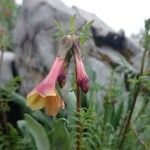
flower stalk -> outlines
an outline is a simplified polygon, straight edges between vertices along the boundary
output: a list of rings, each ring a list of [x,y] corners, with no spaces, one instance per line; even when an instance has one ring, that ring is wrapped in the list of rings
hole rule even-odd
[[[76,104],[77,118],[78,118],[77,121],[77,135],[76,139],[77,137],[76,150],[80,150],[81,148],[81,128],[80,113],[81,104],[80,95],[80,90],[78,84],[76,84],[76,97],[77,103]],[[76,75],[76,79],[77,81],[77,77]]]
[[[0,81],[1,83],[1,78],[2,70],[2,66],[4,53],[4,50],[2,48],[0,55],[1,53],[0,58]]]
[[[131,121],[132,115],[134,110],[138,95],[140,91],[141,85],[141,78],[140,78],[143,74],[144,70],[144,66],[147,52],[147,49],[145,49],[145,50],[142,57],[140,72],[138,77],[139,83],[138,81],[137,86],[134,94],[133,97],[132,103],[129,111],[125,117],[124,122],[123,121],[124,126],[121,131],[120,135],[121,137],[119,145],[119,149],[121,149],[125,138],[125,136],[127,132]]]
[[[77,129],[76,150],[80,150],[81,148],[81,143],[82,129],[81,120],[80,111],[81,105],[80,92],[80,88],[84,93],[88,93],[87,92],[89,88],[89,79],[87,75],[82,61],[81,52],[82,50],[79,39],[77,38],[75,38],[74,41],[72,48],[73,49],[74,57],[75,70],[76,82],[76,103],[77,101],[76,105],[77,119]]]
[[[76,105],[77,119],[77,135],[76,139],[77,137],[76,144],[76,150],[80,150],[81,148],[81,128],[80,113],[81,104],[80,95],[80,90],[79,86],[77,82],[77,70],[75,70],[76,82]],[[75,61],[75,58],[74,59]]]

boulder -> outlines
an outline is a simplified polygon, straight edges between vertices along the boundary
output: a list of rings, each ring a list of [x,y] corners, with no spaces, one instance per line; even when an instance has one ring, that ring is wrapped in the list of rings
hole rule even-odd
[[[50,68],[56,56],[58,49],[58,42],[55,38],[56,29],[55,26],[55,21],[59,21],[62,25],[66,32],[68,30],[70,17],[76,14],[76,22],[77,28],[81,28],[85,22],[95,20],[91,28],[91,33],[92,37],[88,40],[85,47],[88,59],[84,62],[94,70],[97,76],[96,79],[100,84],[106,84],[110,75],[111,70],[120,65],[121,65],[121,61],[125,62],[132,70],[137,71],[139,70],[139,62],[140,58],[141,60],[142,50],[133,43],[130,39],[126,37],[124,31],[116,32],[95,15],[84,11],[76,7],[70,8],[66,6],[59,0],[24,0],[19,17],[18,16],[16,27],[15,27],[13,36],[14,38],[14,50],[18,58],[17,64],[18,66],[19,72],[22,78],[22,89],[23,93],[29,92],[42,78],[42,77],[46,75]]]
[[[3,59],[1,60],[0,60],[1,64],[0,62],[0,85],[4,84],[5,83],[14,76],[17,76],[18,75],[16,63],[15,65],[16,55],[14,52],[7,52],[9,51],[2,52],[0,49],[0,59]]]

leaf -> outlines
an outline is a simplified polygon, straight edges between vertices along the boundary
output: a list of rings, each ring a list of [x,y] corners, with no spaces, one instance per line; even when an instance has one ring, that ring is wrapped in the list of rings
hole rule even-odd
[[[71,17],[70,20],[70,29],[69,27],[70,33],[75,33],[76,29],[75,24],[76,19],[76,15],[75,15]]]
[[[56,37],[61,38],[65,35],[65,33],[60,23],[61,22],[55,21],[56,29],[57,30]]]
[[[13,91],[11,93],[11,97],[12,101],[16,103],[21,107],[22,111],[27,111],[25,112],[31,113],[32,112],[29,108],[28,106],[27,108],[25,101],[26,103],[26,99],[24,97],[17,93]]]
[[[93,19],[92,21],[88,22],[87,21],[83,27],[82,27],[79,37],[80,39],[80,43],[83,44],[87,41],[90,35],[91,35],[89,29],[90,31],[90,28],[92,25],[94,21]]]
[[[105,123],[111,123],[114,116],[114,104],[110,103],[105,103],[104,106],[105,104],[104,108],[105,106],[105,113],[104,111],[105,115],[105,119],[104,117],[105,120]]]
[[[56,119],[53,123],[53,128],[48,136],[49,136],[50,140],[51,148],[52,150],[56,150],[61,148],[63,150],[67,150],[71,149],[71,144],[72,140],[69,135],[70,134],[68,129],[67,128],[68,120],[64,118],[57,119],[56,117]],[[52,137],[54,138],[51,138]],[[57,144],[58,143],[60,144]]]
[[[37,149],[40,150],[49,150],[50,148],[49,141],[46,133],[42,125],[38,123],[35,119],[28,114],[25,114],[25,119],[30,132],[34,139],[36,144]]]
[[[68,93],[67,104],[68,107],[67,108],[68,113],[68,117],[72,116],[73,114],[74,112],[75,114],[76,108],[76,97],[74,93],[75,92],[71,92],[71,91]]]
[[[116,111],[113,119],[113,123],[112,123],[114,127],[114,129],[117,129],[117,127],[119,124],[120,120],[122,116],[124,105],[124,101],[121,101],[119,105],[117,110]]]

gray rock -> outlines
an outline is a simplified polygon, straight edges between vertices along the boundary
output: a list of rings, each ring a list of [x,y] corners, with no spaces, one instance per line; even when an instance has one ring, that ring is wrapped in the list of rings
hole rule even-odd
[[[16,59],[16,54],[12,52],[3,52],[3,53],[2,55],[2,51],[0,51],[0,58],[2,58],[1,64],[0,65],[1,65],[0,69],[1,67],[0,72],[0,85],[2,85],[7,82],[7,81],[13,77],[12,68],[11,69],[12,65],[12,61],[13,63]]]
[[[59,0],[24,0],[20,16],[18,18],[16,26],[14,30],[14,51],[18,57],[18,61],[19,71],[23,80],[22,87],[23,94],[29,92],[42,78],[42,76],[45,76],[50,68],[54,59],[57,54],[58,46],[58,42],[53,35],[56,33],[55,24],[56,20],[60,22],[66,31],[68,31],[70,17],[76,14],[77,16],[76,25],[77,23],[77,28],[81,28],[83,24],[87,21],[95,20],[93,26],[96,30],[96,36],[106,36],[109,32],[119,33],[115,32],[112,28],[107,25],[95,15],[84,11],[76,7],[70,8],[66,6]],[[138,61],[141,57],[142,51],[136,46],[125,36],[125,49],[129,49],[129,52],[133,53],[130,60],[128,60],[126,55],[111,47],[106,45],[100,46],[96,46],[93,38],[89,39],[86,44],[86,49],[88,56],[88,60],[86,61],[97,74],[97,82],[101,83],[106,84],[110,73],[113,68],[119,65],[121,60],[125,62],[132,70],[137,71],[139,68],[139,61]]]

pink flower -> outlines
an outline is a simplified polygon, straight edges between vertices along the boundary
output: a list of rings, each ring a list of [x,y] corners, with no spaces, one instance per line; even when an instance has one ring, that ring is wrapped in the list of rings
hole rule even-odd
[[[68,53],[65,58],[63,66],[60,72],[60,75],[58,77],[58,83],[61,88],[63,88],[64,87],[66,83],[67,77],[66,78],[68,71],[68,67],[70,62],[71,56],[72,58],[72,53],[68,52]]]
[[[68,69],[68,63],[65,61],[62,67],[59,75],[57,80],[60,87],[61,88],[63,88],[64,87],[66,83],[66,78],[68,77],[66,77]]]
[[[37,110],[45,107],[45,108],[47,112],[50,116],[55,116],[60,110],[64,108],[64,103],[62,99],[60,97],[55,87],[55,85],[59,76],[61,73],[64,62],[64,59],[60,58],[62,57],[57,57],[49,73],[46,78],[42,81],[27,95],[27,99],[26,104],[33,110]]]
[[[74,52],[75,58],[75,62],[77,77],[77,83],[79,87],[80,85],[80,87],[84,93],[87,93],[89,88],[89,79],[86,73],[82,60],[80,53],[77,51]]]
[[[74,53],[77,79],[77,83],[78,85],[84,93],[88,93],[87,92],[89,88],[89,79],[84,68],[80,52],[81,50],[80,42],[78,38],[77,38],[72,35],[66,35],[60,42],[58,54],[52,67],[49,73],[46,78],[39,83],[27,96],[27,100],[26,103],[32,110],[36,110],[40,109],[45,108],[47,112],[50,116],[54,116],[57,115],[60,110],[64,108],[64,102],[60,97],[55,87],[57,81],[61,88],[65,85],[66,81],[66,75],[68,70],[68,66],[71,58]]]

